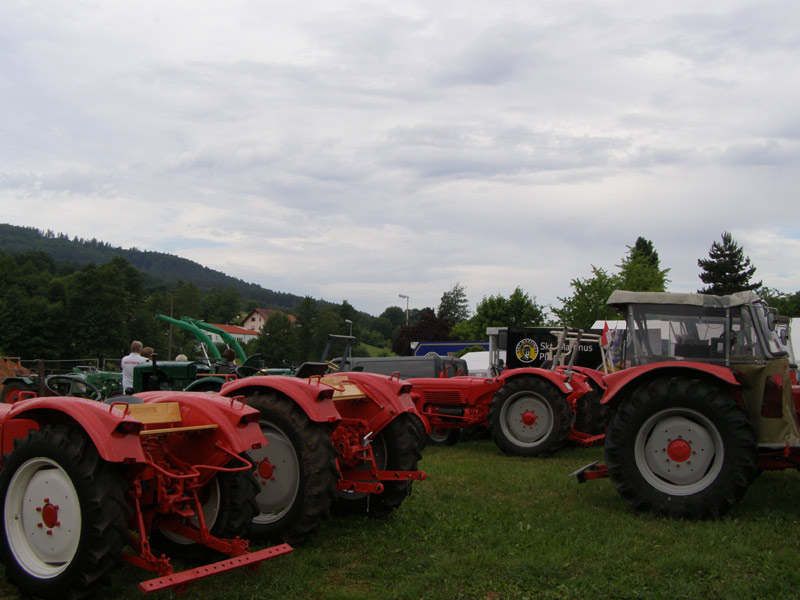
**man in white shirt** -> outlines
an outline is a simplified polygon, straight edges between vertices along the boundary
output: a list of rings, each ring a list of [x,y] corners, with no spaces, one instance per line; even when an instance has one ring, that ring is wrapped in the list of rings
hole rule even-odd
[[[135,365],[149,362],[146,358],[140,355],[143,348],[142,342],[138,341],[132,341],[130,354],[124,357],[121,362],[122,376],[122,387],[123,393],[128,393],[129,388],[133,388],[133,370]]]

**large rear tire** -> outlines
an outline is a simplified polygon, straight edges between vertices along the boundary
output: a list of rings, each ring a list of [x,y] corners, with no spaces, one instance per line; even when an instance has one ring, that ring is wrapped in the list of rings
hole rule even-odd
[[[568,436],[571,422],[571,413],[566,399],[554,385],[540,378],[527,376],[522,376],[507,381],[495,394],[490,406],[489,417],[489,428],[496,445],[508,455],[546,457],[563,446]]]
[[[417,417],[409,414],[401,414],[391,422],[372,440],[371,445],[378,468],[382,470],[399,471],[417,471],[424,445]],[[339,509],[346,513],[364,512],[373,517],[384,517],[399,507],[412,490],[412,481],[389,481],[384,483],[384,490],[381,494],[359,493],[340,491],[337,496]]]
[[[741,499],[756,473],[757,449],[755,434],[745,412],[728,392],[712,383],[683,376],[660,378],[645,384],[620,404],[609,425],[605,441],[605,458],[611,479],[617,490],[635,509],[673,517],[696,519],[714,518],[725,513]]]
[[[607,422],[607,406],[601,403],[603,392],[592,379],[587,378],[587,382],[592,389],[577,400],[576,406],[574,427],[577,431],[591,435],[598,435],[604,433]]]
[[[339,476],[334,449],[330,437],[329,425],[312,421],[293,400],[275,392],[256,392],[247,398],[247,404],[261,411],[259,421],[269,446],[247,452],[254,465],[254,474],[261,489],[256,499],[260,510],[251,524],[251,535],[255,538],[282,540],[294,544],[300,543],[316,530],[322,520],[327,517],[335,498],[335,491]]]
[[[0,558],[4,564],[8,581],[19,588],[22,594],[48,598],[84,598],[93,596],[103,585],[110,583],[111,572],[122,564],[122,550],[127,540],[126,520],[129,510],[125,497],[126,482],[111,465],[100,458],[95,447],[81,429],[64,425],[43,425],[39,431],[31,431],[28,437],[17,441],[14,450],[4,458],[0,479],[0,505],[4,512],[0,527]]]
[[[3,385],[0,394],[0,403],[6,403],[11,404],[18,401],[22,392],[34,391],[32,388],[21,382],[13,382],[13,381]]]
[[[208,483],[199,493],[205,523],[213,536],[224,539],[232,539],[238,537],[245,539],[249,538],[251,522],[259,512],[256,497],[259,491],[259,487],[251,471],[237,471],[235,472],[221,472]],[[219,556],[219,553],[199,543],[167,530],[154,529],[151,533],[149,540],[153,548],[171,557],[194,561],[211,559]],[[232,461],[229,466],[241,466],[241,461]],[[190,523],[196,525],[197,517],[190,517]]]

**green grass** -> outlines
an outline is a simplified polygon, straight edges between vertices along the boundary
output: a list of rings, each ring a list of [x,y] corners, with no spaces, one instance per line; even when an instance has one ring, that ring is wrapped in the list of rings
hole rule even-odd
[[[331,517],[313,540],[288,555],[264,563],[254,576],[233,572],[195,583],[184,597],[227,600],[257,598],[354,600],[365,599],[394,599],[655,598],[795,598],[800,596],[798,561],[800,518],[795,500],[800,494],[800,478],[793,472],[762,473],[742,501],[723,519],[711,522],[678,521],[634,513],[618,495],[608,479],[580,485],[566,475],[586,463],[602,458],[602,448],[568,448],[547,459],[526,459],[504,456],[490,440],[473,440],[451,447],[427,447],[421,466],[428,474],[428,481],[415,483],[413,493],[393,515],[379,521],[364,517]],[[106,598],[139,598],[135,585],[149,574],[128,565],[114,575],[114,586]],[[17,597],[13,588],[0,585],[0,598]]]

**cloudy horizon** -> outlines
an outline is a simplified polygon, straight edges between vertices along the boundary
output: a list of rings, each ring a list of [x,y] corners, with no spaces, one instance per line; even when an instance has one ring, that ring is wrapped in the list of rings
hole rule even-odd
[[[508,295],[518,286],[545,306],[571,295],[570,280],[589,277],[593,265],[612,273],[639,235],[652,241],[670,280],[669,291],[693,291],[703,286],[697,261],[728,230],[757,268],[754,280],[784,292],[800,291],[800,209],[795,199],[800,155],[800,114],[797,110],[800,5],[753,1],[646,3],[618,0],[591,3],[535,2],[464,3],[318,2],[11,2],[5,3],[0,28],[0,221],[130,247],[172,253],[269,289],[350,304],[373,315],[403,303],[398,294],[409,295],[411,308],[437,307],[442,294],[458,282],[465,287],[471,310],[485,295]]]

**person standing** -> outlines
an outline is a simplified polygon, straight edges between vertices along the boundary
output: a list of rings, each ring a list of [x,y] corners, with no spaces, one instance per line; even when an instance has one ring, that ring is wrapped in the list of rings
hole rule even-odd
[[[133,370],[136,365],[148,362],[147,358],[143,357],[141,354],[143,347],[142,341],[133,341],[131,345],[130,354],[122,358],[121,362],[122,376],[122,389],[124,394],[128,394],[129,388],[132,392],[133,382]]]

